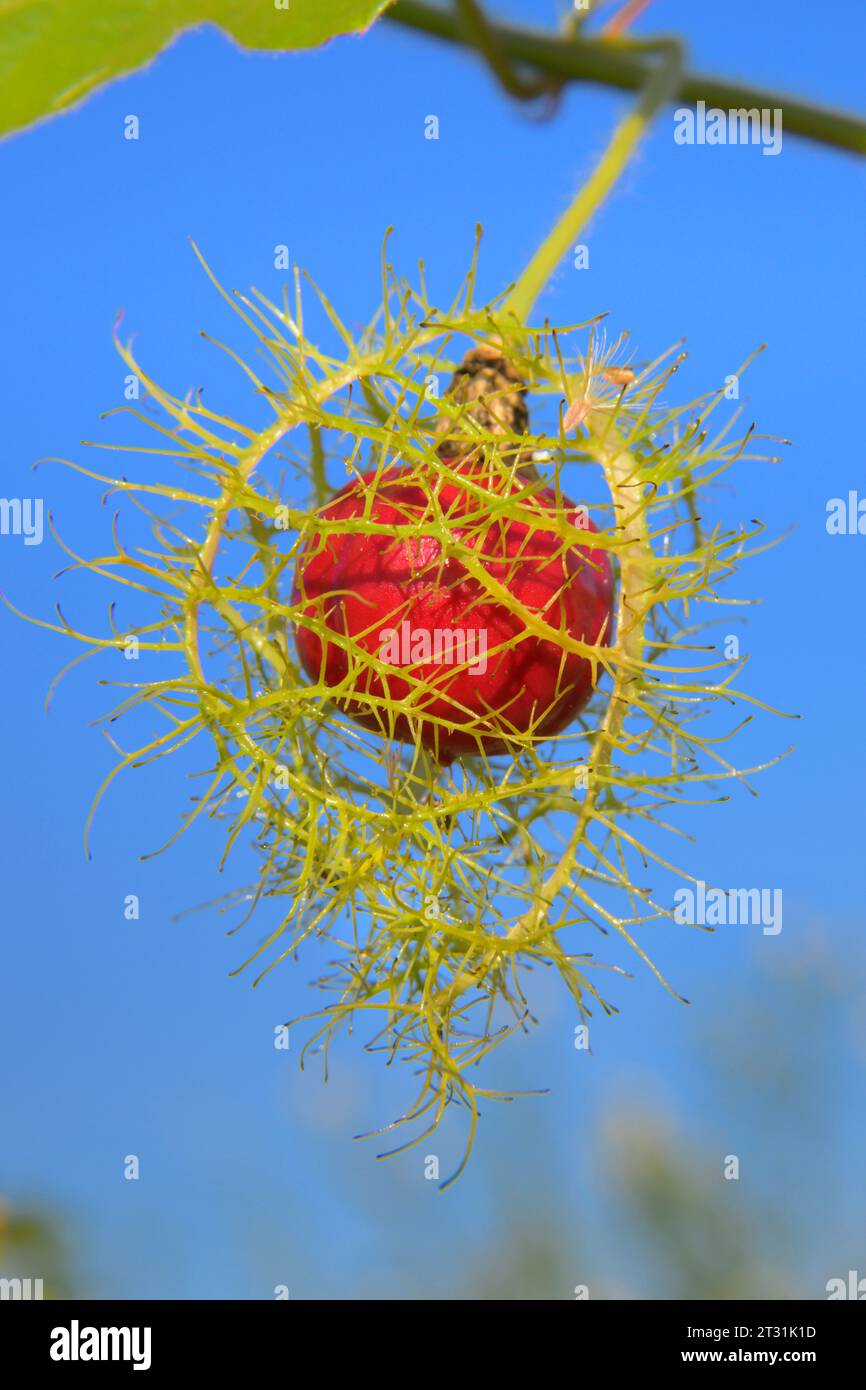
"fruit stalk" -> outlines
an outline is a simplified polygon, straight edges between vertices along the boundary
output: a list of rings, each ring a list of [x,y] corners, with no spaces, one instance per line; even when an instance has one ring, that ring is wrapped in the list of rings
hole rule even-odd
[[[512,314],[524,324],[540,293],[584,228],[623,172],[656,114],[677,90],[682,74],[682,52],[678,43],[671,41],[661,46],[661,57],[637,103],[616,128],[605,152],[589,179],[582,185],[572,203],[550,232],[517,281],[504,303],[504,312]]]

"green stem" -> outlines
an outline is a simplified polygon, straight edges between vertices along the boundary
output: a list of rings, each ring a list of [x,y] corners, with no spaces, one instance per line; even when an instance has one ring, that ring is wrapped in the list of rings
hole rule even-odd
[[[648,78],[646,45],[600,37],[575,37],[489,21],[489,28],[496,38],[500,50],[513,62],[518,62],[565,81],[587,81],[627,91],[642,91]],[[705,74],[685,72],[671,98],[692,106],[700,100],[723,109],[782,109],[785,131],[856,154],[866,154],[866,120],[858,115],[821,106],[774,91]],[[421,0],[396,0],[383,17],[389,22],[399,24],[466,47],[466,36],[454,13]]]
[[[537,76],[528,81],[517,71],[508,56],[500,46],[496,29],[492,26],[478,0],[456,0],[457,11],[468,44],[484,56],[493,74],[508,94],[522,100],[531,100],[545,92],[549,92],[554,84],[550,78]]]
[[[622,173],[656,113],[676,89],[681,75],[682,55],[678,44],[671,42],[657,69],[651,75],[638,103],[617,126],[606,150],[589,179],[583,184],[574,200],[542,244],[517,281],[503,306],[504,312],[515,315],[521,323],[525,322],[539,295],[562,259]]]

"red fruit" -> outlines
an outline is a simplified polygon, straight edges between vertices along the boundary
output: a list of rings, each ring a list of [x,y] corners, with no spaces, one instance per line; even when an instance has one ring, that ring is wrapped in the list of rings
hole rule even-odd
[[[558,733],[585,706],[593,688],[590,662],[529,630],[521,616],[486,591],[482,583],[423,526],[411,537],[353,532],[314,533],[299,560],[291,600],[301,608],[295,626],[298,655],[312,681],[323,679],[341,708],[357,722],[384,735],[412,742],[418,737],[444,763],[463,753],[517,751],[516,736],[531,731],[534,739]],[[570,637],[592,643],[607,643],[611,637],[613,581],[607,553],[577,545],[564,549],[549,511],[557,505],[554,492],[545,488],[524,504],[529,519],[479,521],[479,501],[450,481],[438,491],[438,506],[455,540],[474,553],[489,575],[530,611]],[[410,470],[395,468],[383,474],[370,473],[343,488],[320,514],[331,522],[365,518],[383,527],[407,527],[432,516],[430,498]],[[313,618],[350,642],[323,641],[302,619]],[[582,522],[572,502],[562,498],[570,523],[594,531],[591,521]],[[365,652],[386,664],[381,674],[366,662]]]

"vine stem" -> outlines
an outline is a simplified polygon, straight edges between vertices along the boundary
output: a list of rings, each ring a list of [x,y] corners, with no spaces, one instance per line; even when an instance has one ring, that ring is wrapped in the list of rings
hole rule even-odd
[[[626,91],[641,91],[646,81],[646,45],[632,41],[561,34],[488,20],[488,29],[499,50],[512,62],[521,63],[562,82],[587,81]],[[693,106],[701,99],[708,105],[728,109],[753,108],[783,110],[785,131],[853,154],[866,155],[866,121],[859,115],[822,106],[771,90],[709,74],[685,72],[671,97]],[[397,0],[382,16],[387,23],[398,24],[451,43],[467,45],[467,36],[454,12],[421,0]]]
[[[577,237],[618,180],[658,111],[677,89],[682,72],[682,51],[678,44],[672,41],[664,46],[662,59],[650,78],[638,102],[616,128],[602,157],[589,179],[583,184],[573,201],[534,255],[505,300],[503,312],[512,314],[522,322],[526,321],[540,293]]]

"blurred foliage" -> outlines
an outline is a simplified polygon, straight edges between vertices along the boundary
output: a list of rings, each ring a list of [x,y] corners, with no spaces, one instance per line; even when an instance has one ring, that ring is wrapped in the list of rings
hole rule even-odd
[[[0,1278],[42,1279],[44,1298],[63,1298],[71,1296],[72,1285],[69,1272],[67,1246],[61,1223],[56,1215],[42,1208],[22,1206],[15,1207],[0,1196]]]
[[[318,1298],[493,1300],[572,1300],[584,1285],[591,1299],[824,1299],[828,1279],[866,1268],[866,1191],[862,1182],[864,1137],[857,1118],[866,1062],[861,1044],[862,980],[850,963],[840,969],[827,939],[816,933],[800,950],[755,970],[738,998],[736,1015],[723,1007],[697,1037],[693,1076],[683,1093],[672,1098],[664,1072],[650,1063],[640,1077],[625,1078],[600,1113],[585,1105],[574,1132],[565,1140],[549,1099],[528,1110],[510,1106],[505,1130],[485,1150],[484,1209],[460,1207],[447,1196],[418,1200],[418,1177],[395,1169],[386,1194],[369,1184],[366,1164],[339,1145],[329,1146],[326,1182],[332,1204],[326,1237],[307,1203],[293,1204],[287,1179],[275,1209],[273,1192],[261,1191],[258,1205],[236,1209],[235,1193],[251,1174],[235,1174],[213,1216],[239,1243],[219,1275],[231,1297],[236,1292],[237,1264],[245,1264],[243,1296],[269,1296],[275,1268],[292,1271],[291,1299]],[[40,1207],[5,1207],[0,1222],[0,1274],[45,1276],[47,1297],[82,1290],[85,1247],[78,1242],[70,1275],[59,1221]],[[182,1266],[183,1223],[164,1220],[160,1264]],[[135,1280],[147,1280],[146,1257],[133,1240],[124,1243],[124,1261],[134,1262]],[[102,1271],[100,1293],[113,1298],[120,1269]],[[739,1180],[725,1180],[725,1162],[731,1153],[740,1157]],[[345,1119],[346,1093],[338,1087],[334,1100]],[[183,1296],[201,1296],[193,1277]],[[92,1231],[87,1240],[106,1241],[105,1231]]]

